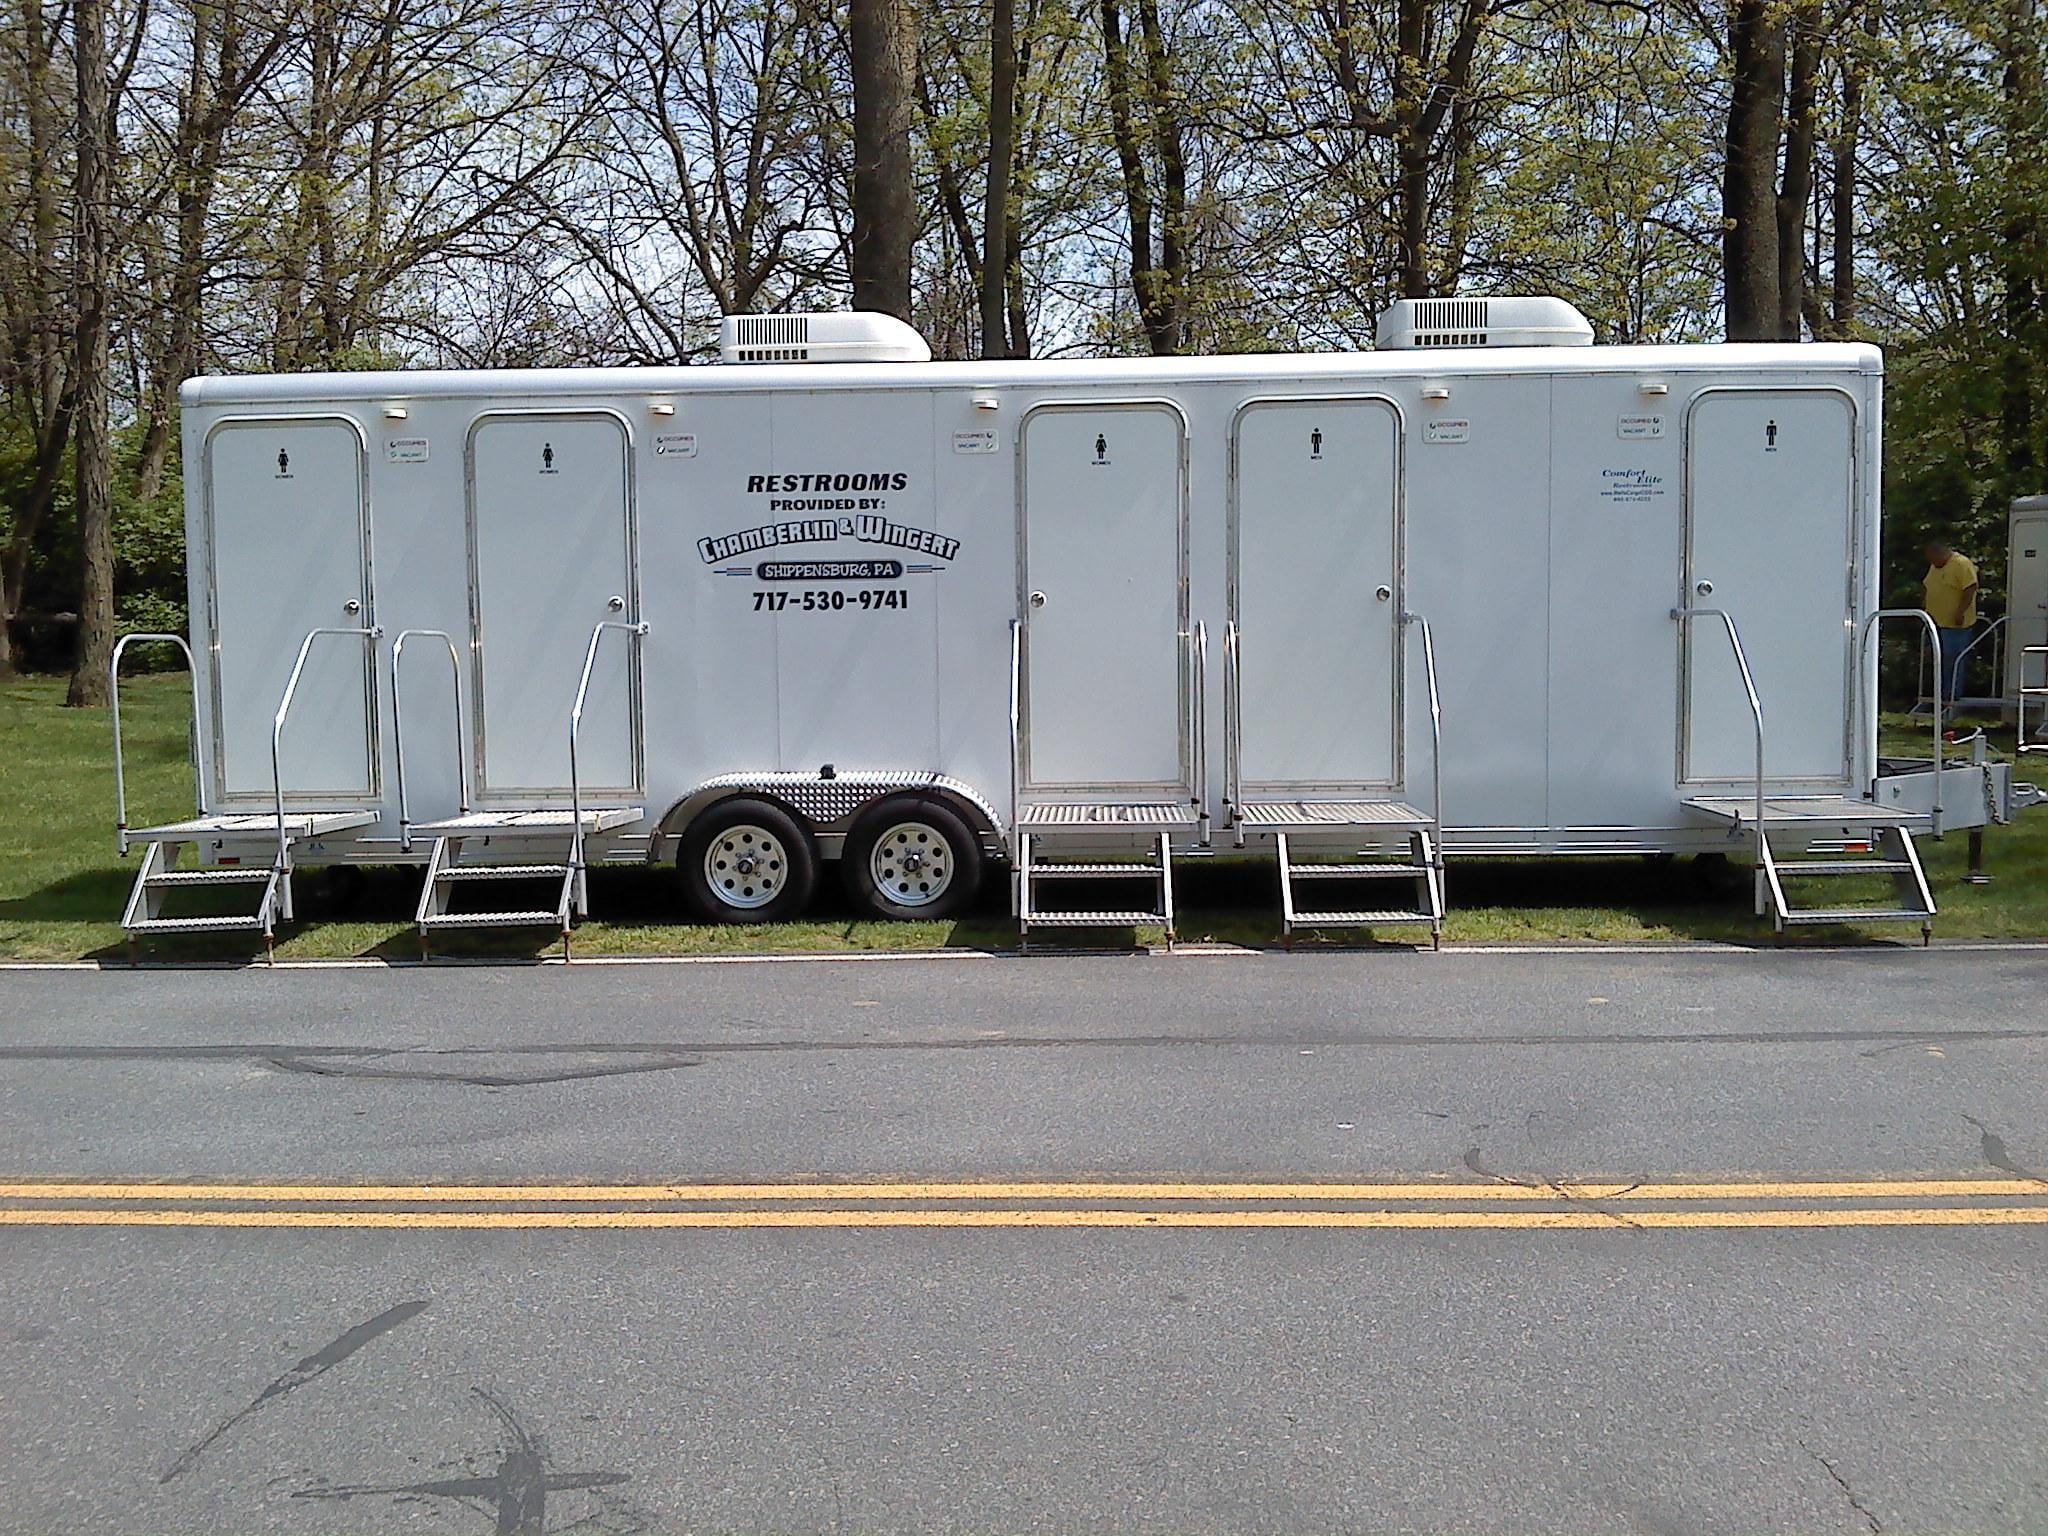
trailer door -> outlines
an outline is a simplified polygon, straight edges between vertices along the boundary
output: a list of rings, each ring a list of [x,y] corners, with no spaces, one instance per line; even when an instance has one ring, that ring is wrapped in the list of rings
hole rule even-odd
[[[570,788],[568,741],[571,711],[593,627],[603,620],[632,620],[638,610],[633,575],[627,432],[617,417],[604,413],[498,413],[478,419],[470,438],[470,527],[479,793],[502,802],[565,796]],[[579,767],[585,795],[632,795],[639,785],[634,647],[629,637],[617,631],[605,635],[594,668],[579,741]]]
[[[1766,728],[1766,773],[1775,782],[1840,786],[1848,778],[1853,644],[1850,576],[1855,508],[1854,404],[1834,390],[1728,390],[1703,394],[1690,410],[1687,442],[1687,531],[1683,601],[1688,607],[1724,609],[1735,622],[1762,704]],[[1754,730],[1750,709],[1719,620],[1690,622],[1682,649],[1684,682],[1681,779],[1692,784],[1743,782],[1754,775]]]
[[[1240,772],[1247,794],[1387,788],[1397,780],[1396,728],[1399,667],[1398,499],[1400,430],[1392,403],[1371,399],[1318,402],[1255,402],[1240,412],[1234,437],[1231,534],[1231,615],[1239,629]]]
[[[1026,787],[1098,794],[1182,792],[1187,786],[1182,673],[1185,586],[1184,427],[1180,414],[1168,405],[1042,406],[1027,417],[1023,432],[1021,611],[1025,628]]]
[[[228,421],[207,437],[205,472],[216,786],[222,797],[270,800],[273,790],[271,743],[273,721],[301,644],[313,628],[360,628],[371,624],[363,440],[354,422],[336,418]],[[298,801],[359,801],[376,795],[376,758],[372,696],[373,661],[366,641],[332,635],[313,643],[280,744],[279,773],[288,797]]]

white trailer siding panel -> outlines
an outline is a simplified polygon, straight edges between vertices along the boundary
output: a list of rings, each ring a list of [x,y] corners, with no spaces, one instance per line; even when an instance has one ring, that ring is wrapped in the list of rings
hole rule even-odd
[[[1548,816],[1562,829],[1655,828],[1676,825],[1676,677],[1678,628],[1669,614],[1682,591],[1682,434],[1676,412],[1660,397],[1644,397],[1634,376],[1559,377],[1552,382],[1551,419],[1555,445],[1549,474]]]
[[[1455,378],[1447,401],[1417,401],[1409,422],[1406,544],[1409,606],[1430,619],[1434,632],[1444,710],[1445,819],[1456,825],[1518,829],[1548,826],[1547,789],[1550,540],[1548,492],[1551,458],[1550,376]],[[1420,677],[1405,692],[1412,783],[1423,782],[1430,729]]]

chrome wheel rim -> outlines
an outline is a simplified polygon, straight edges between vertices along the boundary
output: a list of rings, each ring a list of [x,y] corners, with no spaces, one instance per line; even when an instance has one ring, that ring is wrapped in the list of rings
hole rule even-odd
[[[954,850],[941,830],[928,823],[912,820],[893,824],[876,840],[869,857],[869,871],[876,889],[893,904],[908,908],[922,907],[938,901],[952,885],[956,869]]]
[[[789,879],[789,858],[782,839],[762,826],[742,823],[723,830],[713,839],[704,856],[704,875],[708,888],[720,902],[737,910],[754,910],[769,904],[785,890]]]

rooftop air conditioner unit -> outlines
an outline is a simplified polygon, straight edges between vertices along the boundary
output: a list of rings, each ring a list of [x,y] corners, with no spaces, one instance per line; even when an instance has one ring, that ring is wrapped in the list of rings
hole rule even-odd
[[[875,312],[855,311],[762,315],[728,315],[721,321],[720,356],[724,363],[930,362],[930,346],[915,329],[890,315]]]
[[[1558,297],[1527,296],[1480,299],[1403,299],[1394,302],[1377,320],[1376,343],[1380,349],[1413,349],[1455,347],[1544,347],[1589,346],[1593,344],[1593,327],[1575,307]]]

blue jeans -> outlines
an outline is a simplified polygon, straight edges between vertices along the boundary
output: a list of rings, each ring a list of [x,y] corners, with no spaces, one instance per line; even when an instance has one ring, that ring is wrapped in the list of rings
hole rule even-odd
[[[1942,700],[1951,705],[1960,693],[1962,654],[1976,633],[1973,628],[1940,626],[1938,630],[1940,658],[1940,676],[1939,683]]]

